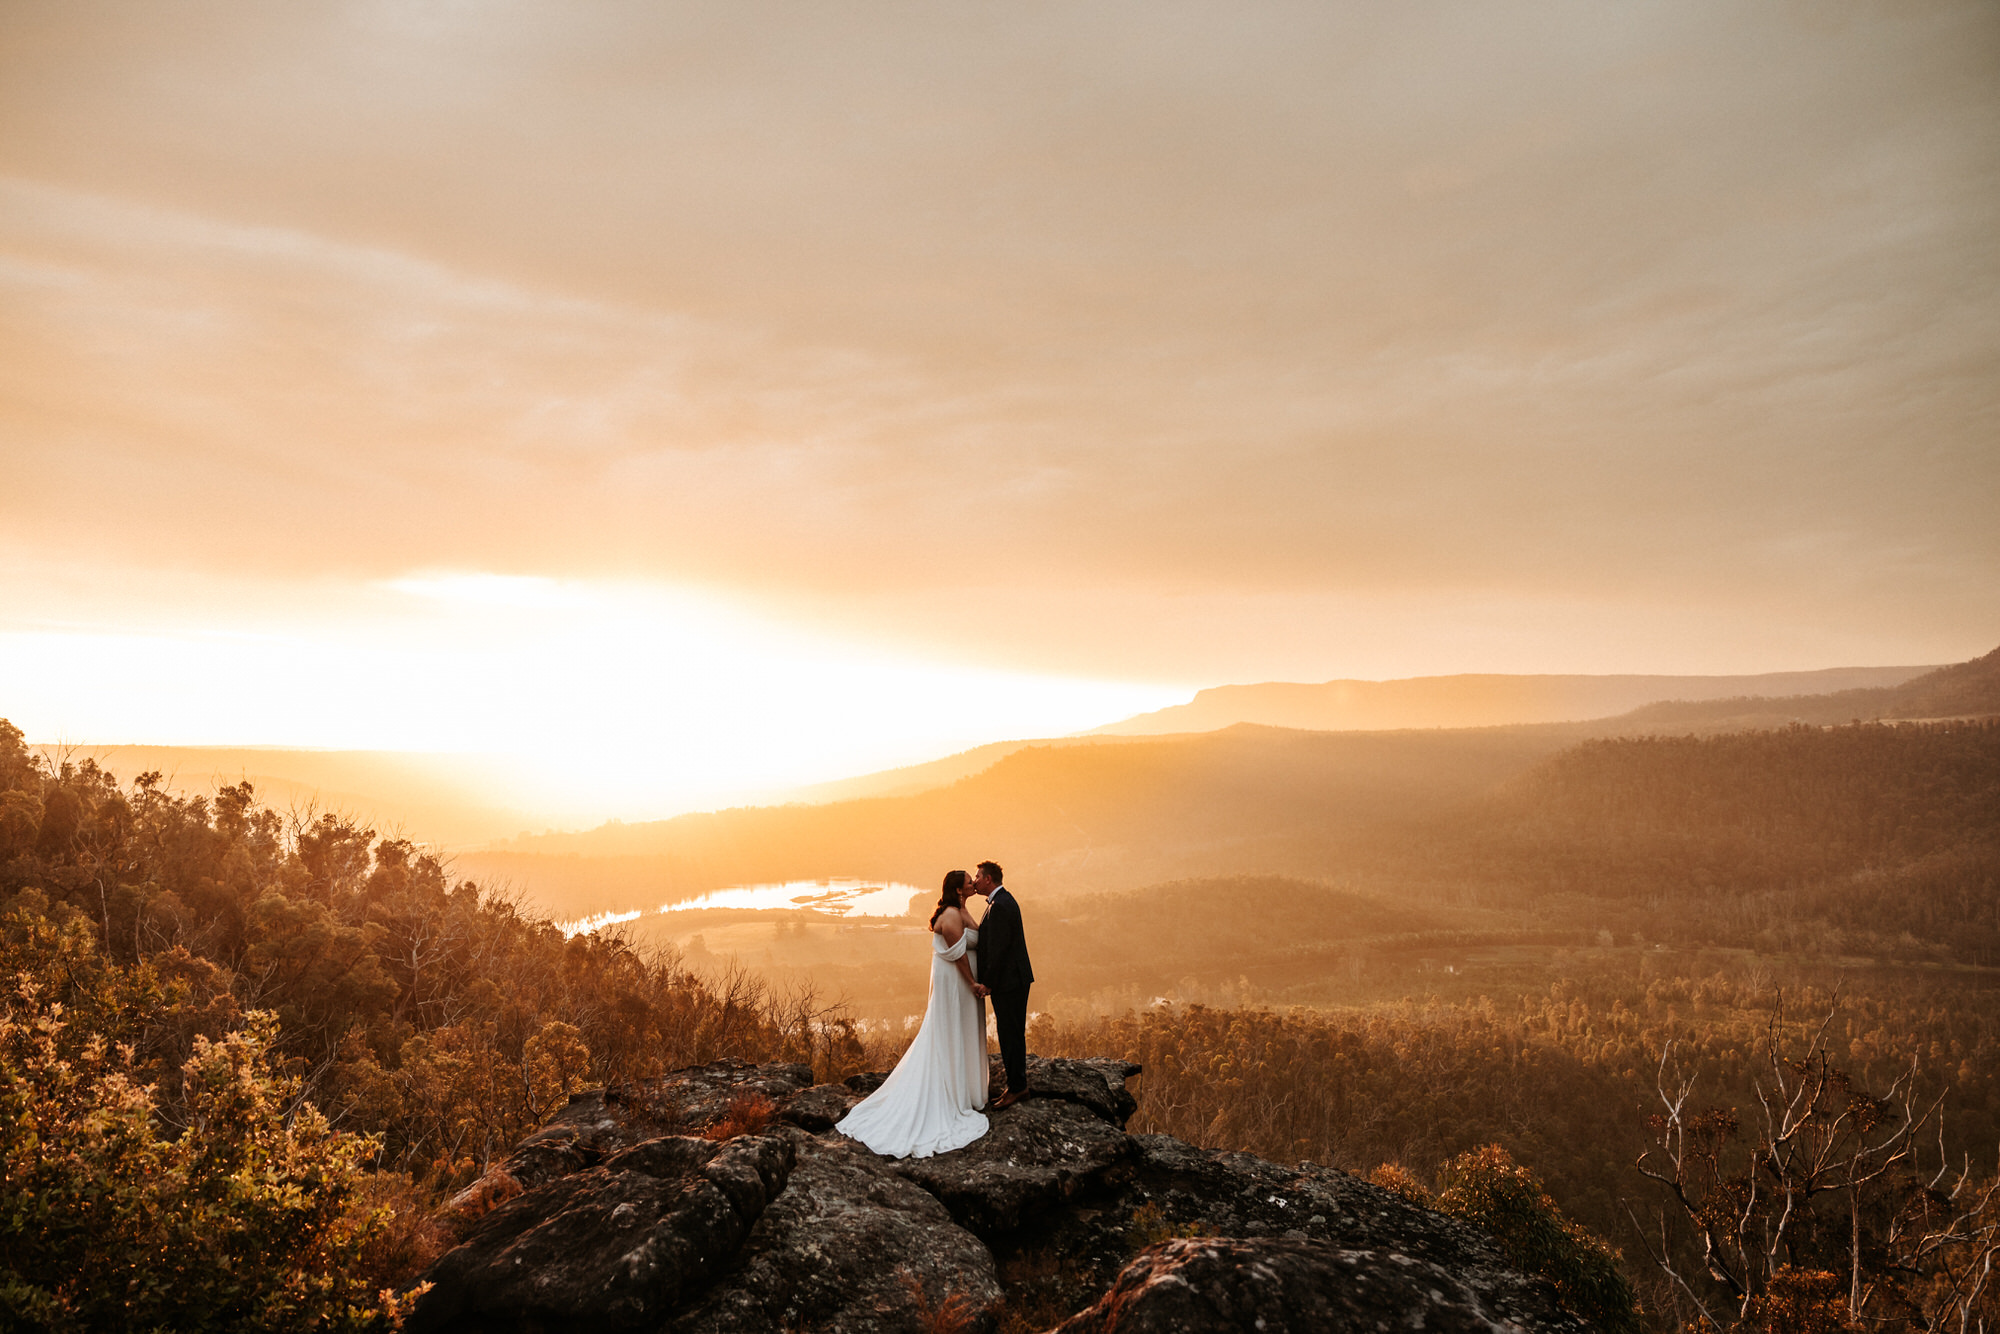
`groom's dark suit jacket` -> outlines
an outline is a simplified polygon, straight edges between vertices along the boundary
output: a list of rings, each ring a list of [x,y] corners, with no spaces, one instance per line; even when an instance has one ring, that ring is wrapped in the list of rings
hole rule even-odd
[[[1023,934],[1020,910],[1013,897],[1003,886],[995,890],[989,901],[988,910],[979,927],[978,946],[978,980],[993,991],[1025,990],[1034,980],[1028,953]]]

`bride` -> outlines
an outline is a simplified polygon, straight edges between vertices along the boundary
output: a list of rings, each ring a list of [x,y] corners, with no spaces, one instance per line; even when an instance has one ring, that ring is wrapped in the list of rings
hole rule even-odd
[[[986,989],[977,983],[975,950],[978,933],[964,907],[967,873],[956,869],[944,877],[940,900],[931,920],[932,959],[927,1009],[917,1036],[879,1089],[849,1111],[835,1128],[884,1157],[923,1157],[960,1148],[985,1134],[989,1121],[980,1109],[985,1106],[989,1079],[982,999]]]

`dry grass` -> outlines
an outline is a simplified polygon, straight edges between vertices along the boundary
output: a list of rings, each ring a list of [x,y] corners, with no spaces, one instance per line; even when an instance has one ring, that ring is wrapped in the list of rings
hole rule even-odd
[[[1134,1211],[1125,1229],[1127,1244],[1136,1252],[1168,1240],[1214,1235],[1214,1228],[1199,1221],[1175,1225],[1157,1203],[1149,1203]]]
[[[622,1100],[635,1116],[664,1133],[677,1134],[686,1133],[688,1121],[681,1089],[662,1080],[644,1080],[626,1086],[621,1092]]]
[[[919,1279],[907,1269],[902,1269],[899,1275],[915,1306],[920,1328],[927,1334],[968,1334],[978,1325],[979,1310],[963,1293],[953,1293],[934,1304]]]
[[[372,1214],[378,1222],[359,1259],[359,1266],[377,1288],[403,1289],[456,1242],[454,1231],[440,1209],[434,1191],[401,1172],[385,1171],[370,1174],[350,1199],[348,1208],[358,1214]],[[515,1195],[520,1193],[519,1185],[507,1177]]]
[[[762,1134],[770,1128],[777,1116],[777,1107],[767,1096],[754,1091],[742,1091],[733,1096],[724,1115],[702,1132],[707,1139],[722,1141],[745,1135]]]
[[[996,1334],[1041,1334],[1096,1300],[1099,1294],[1091,1275],[1054,1247],[1020,1253],[999,1262],[999,1277],[1007,1293]]]
[[[1390,1191],[1424,1207],[1436,1207],[1432,1193],[1415,1174],[1398,1163],[1382,1163],[1369,1173],[1366,1179],[1372,1184]]]

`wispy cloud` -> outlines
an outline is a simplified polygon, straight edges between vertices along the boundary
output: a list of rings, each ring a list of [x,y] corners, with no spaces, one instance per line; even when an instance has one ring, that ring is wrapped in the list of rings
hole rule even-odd
[[[228,9],[206,25],[146,12],[37,11],[0,54],[0,541],[15,567],[79,545],[103,568],[174,568],[217,589],[232,570],[361,586],[424,569],[705,586],[842,633],[952,652],[973,620],[1005,661],[1086,674],[1143,671],[1159,679],[1604,664],[1682,669],[1811,666],[1834,654],[1910,661],[1986,646],[2000,546],[1987,499],[2000,485],[2000,17],[1973,3],[1821,14],[1700,4],[1577,9],[1046,6],[1000,12],[621,7]],[[1516,630],[1502,661],[1469,661],[1410,618],[1445,608]],[[1688,626],[1666,663],[1627,624]]]

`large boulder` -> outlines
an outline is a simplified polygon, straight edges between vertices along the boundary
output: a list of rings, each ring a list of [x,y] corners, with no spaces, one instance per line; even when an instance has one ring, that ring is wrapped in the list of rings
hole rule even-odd
[[[1074,1102],[1031,1098],[991,1115],[988,1133],[959,1151],[895,1162],[893,1170],[938,1198],[959,1224],[983,1238],[997,1241],[1035,1225],[1100,1180],[1111,1168],[1134,1155],[1131,1139],[1123,1131]]]
[[[1230,1237],[1308,1240],[1338,1249],[1402,1255],[1446,1267],[1477,1293],[1483,1305],[1538,1329],[1564,1320],[1546,1283],[1512,1270],[1487,1234],[1465,1222],[1442,1215],[1345,1172],[1307,1164],[1290,1168],[1249,1154],[1200,1149],[1165,1135],[1133,1136],[1139,1160],[1125,1197],[1147,1212],[1150,1230]]]
[[[1172,1222],[1196,1225],[1211,1233],[1237,1236],[1300,1235],[1358,1249],[1392,1248],[1455,1265],[1492,1262],[1495,1256],[1485,1235],[1469,1225],[1437,1213],[1344,1172],[1313,1166],[1286,1167],[1248,1154],[1200,1149],[1166,1135],[1132,1136],[1140,1165],[1134,1187]]]
[[[1492,1334],[1524,1330],[1522,1325],[1484,1303],[1480,1294],[1444,1267],[1391,1251],[1343,1250],[1309,1240],[1281,1238],[1204,1238],[1167,1241],[1140,1253],[1101,1299],[1060,1326],[1058,1334],[1228,1334],[1251,1329],[1267,1334],[1318,1334],[1327,1330],[1422,1331],[1426,1334]],[[1561,1317],[1536,1324],[1537,1330],[1587,1330],[1581,1321]]]
[[[735,1261],[706,1294],[668,1327],[676,1334],[756,1334],[779,1329],[831,1334],[891,1334],[930,1327],[931,1317],[955,1299],[968,1314],[989,1310],[1003,1298],[991,1252],[975,1237],[958,1227],[935,1197],[891,1171],[883,1159],[845,1137],[819,1138],[793,1131],[798,1156],[784,1193],[765,1210]]]
[[[880,1074],[816,1085],[807,1066],[720,1061],[578,1097],[454,1204],[464,1243],[438,1260],[408,1325],[412,1331],[651,1330],[704,1334],[786,1329],[819,1334],[897,1334],[937,1329],[990,1330],[997,1324],[1078,1334],[1172,1330],[1369,1328],[1569,1334],[1583,1326],[1560,1310],[1548,1285],[1509,1268],[1483,1233],[1335,1169],[1281,1164],[1124,1130],[1137,1105],[1125,1085],[1140,1069],[1125,1061],[1030,1058],[1029,1097],[989,1116],[989,1132],[963,1149],[925,1159],[886,1160],[831,1128],[852,1105],[881,1084]],[[725,1126],[750,1132],[722,1143],[685,1132],[723,1134]],[[744,1104],[768,1101],[768,1126]]]
[[[546,1182],[493,1209],[424,1275],[433,1286],[416,1303],[407,1326],[414,1334],[432,1331],[577,1331],[657,1328],[675,1309],[701,1290],[742,1242],[766,1207],[784,1189],[794,1162],[794,1143],[779,1135],[741,1138],[725,1144],[685,1137],[657,1137],[612,1156],[602,1165]]]
[[[941,1200],[960,1225],[992,1241],[1047,1224],[1049,1216],[1100,1184],[1117,1165],[1134,1157],[1134,1143],[1121,1129],[1137,1107],[1124,1083],[1141,1068],[1125,1061],[1030,1058],[1027,1098],[1004,1111],[989,1112],[989,1132],[963,1149],[927,1158],[900,1161],[893,1169]],[[993,1063],[995,1090],[1004,1086],[996,1057]]]
[[[784,1120],[810,1132],[817,1133],[832,1129],[863,1096],[843,1084],[823,1084],[810,1087],[793,1098],[785,1105],[782,1114]]]
[[[756,1094],[780,1106],[814,1084],[812,1067],[802,1064],[757,1064],[735,1058],[727,1058],[706,1064],[684,1068],[658,1080],[632,1082],[606,1091],[609,1101],[622,1107],[626,1117],[643,1116],[666,1129],[697,1130],[722,1119],[738,1096]]]
[[[1137,1101],[1127,1088],[1127,1081],[1142,1072],[1142,1067],[1135,1063],[1104,1058],[1046,1058],[1031,1055],[1027,1062],[1028,1097],[1065,1100],[1078,1104],[1104,1120],[1122,1129],[1137,1110]],[[1004,1071],[998,1056],[989,1061],[989,1097],[996,1097],[1005,1087]]]
[[[659,1126],[607,1100],[606,1091],[588,1091],[575,1094],[552,1119],[523,1140],[508,1157],[446,1203],[443,1212],[448,1223],[461,1233],[489,1210],[539,1185],[597,1165],[616,1152],[678,1126]]]

